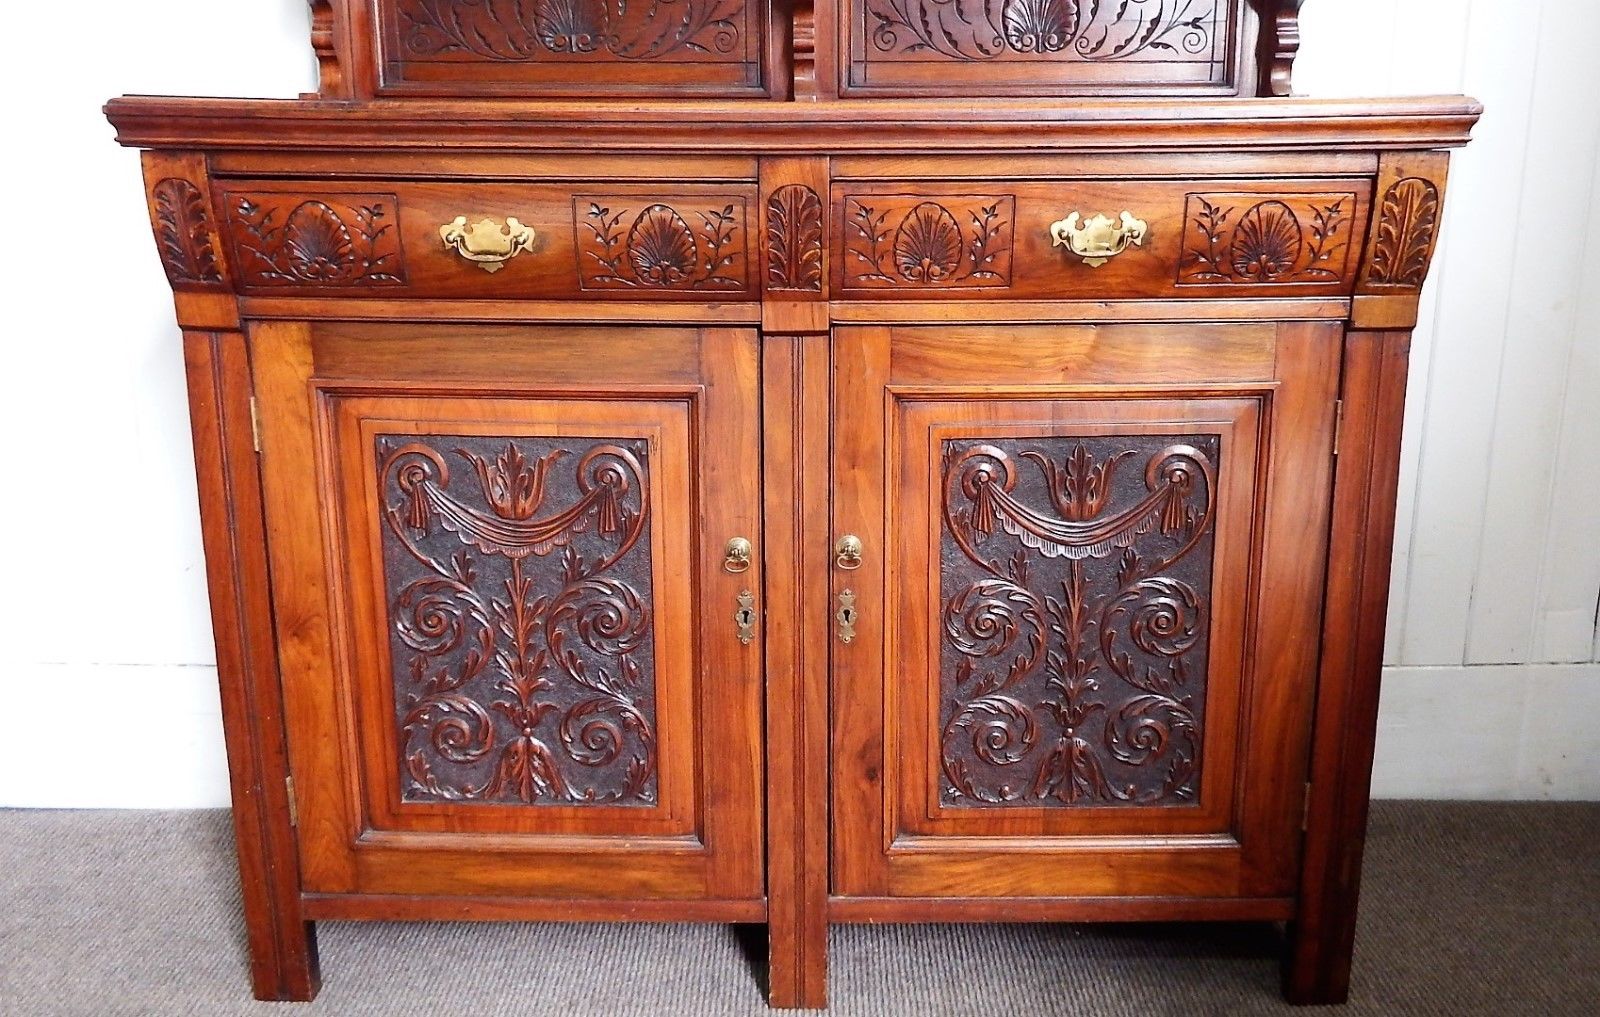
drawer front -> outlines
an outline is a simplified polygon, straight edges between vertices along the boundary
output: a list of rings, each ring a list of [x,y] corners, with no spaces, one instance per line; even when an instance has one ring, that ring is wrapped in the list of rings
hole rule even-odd
[[[646,183],[479,183],[247,181],[225,180],[217,186],[239,292],[253,295],[411,297],[474,299],[754,299],[757,289],[750,238],[756,190],[752,184],[669,181]]]
[[[1238,180],[1176,181],[1120,180],[841,182],[833,187],[834,233],[842,250],[834,260],[835,292],[858,299],[1107,299],[1342,295],[1352,291],[1369,215],[1371,182],[1358,177],[1284,181]]]

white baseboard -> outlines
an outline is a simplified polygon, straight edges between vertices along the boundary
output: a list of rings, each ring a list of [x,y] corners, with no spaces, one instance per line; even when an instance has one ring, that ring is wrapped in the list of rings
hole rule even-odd
[[[14,707],[0,744],[0,807],[181,809],[227,807],[229,794],[214,667],[203,666],[65,665],[30,665],[28,675],[0,675],[0,696]],[[1385,798],[1556,800],[1600,800],[1600,664],[1390,668],[1386,669],[1374,780],[1374,796]]]

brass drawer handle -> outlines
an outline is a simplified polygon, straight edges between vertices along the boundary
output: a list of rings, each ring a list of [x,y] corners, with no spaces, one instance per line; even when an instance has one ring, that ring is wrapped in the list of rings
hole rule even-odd
[[[521,252],[531,250],[536,234],[533,229],[522,224],[515,217],[507,217],[503,225],[488,217],[470,225],[466,216],[458,216],[450,223],[440,227],[440,235],[447,249],[452,249],[461,257],[491,274],[500,270],[504,264]]]
[[[1131,246],[1142,246],[1149,229],[1148,224],[1127,211],[1122,211],[1118,222],[1098,213],[1085,223],[1080,212],[1073,212],[1065,219],[1053,223],[1049,228],[1054,246],[1065,246],[1091,268],[1099,268]]]
[[[725,546],[725,559],[723,565],[724,571],[730,574],[741,574],[748,571],[751,567],[753,552],[753,544],[745,537],[732,537]]]
[[[846,534],[839,539],[835,547],[836,555],[835,563],[837,568],[847,571],[859,569],[862,563],[864,550],[863,542],[858,536],[851,534]]]

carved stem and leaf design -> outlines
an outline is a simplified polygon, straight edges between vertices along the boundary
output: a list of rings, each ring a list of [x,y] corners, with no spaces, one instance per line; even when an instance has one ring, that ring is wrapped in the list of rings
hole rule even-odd
[[[1387,190],[1382,201],[1379,223],[1373,243],[1368,282],[1374,285],[1420,288],[1426,279],[1438,230],[1442,197],[1436,185],[1425,179],[1409,177],[1398,181]]]
[[[773,289],[820,292],[822,288],[824,232],[822,202],[816,191],[802,184],[791,184],[775,189],[767,206],[768,284]]]
[[[220,283],[221,275],[217,262],[205,196],[198,187],[186,179],[170,177],[157,182],[152,192],[155,212],[156,235],[163,264],[171,283]]]
[[[413,58],[455,54],[486,61],[517,62],[590,59],[601,53],[622,60],[653,60],[676,56],[740,59],[740,21],[745,13],[742,0],[656,0],[634,3],[599,0],[399,0],[393,6],[401,45]]]
[[[1248,284],[1339,283],[1348,273],[1351,226],[1356,195],[1309,195],[1280,198],[1251,195],[1197,195],[1189,195],[1185,241],[1178,277],[1179,284]]]
[[[650,805],[657,801],[651,560],[646,534],[650,512],[646,443],[634,440],[391,436],[379,439],[384,561],[403,800]]]
[[[348,201],[282,194],[229,196],[237,265],[246,285],[345,287],[403,285],[405,281],[399,236],[392,212],[398,205],[392,196],[349,196]]]
[[[1008,56],[1105,61],[1131,59],[1210,60],[1223,14],[1228,13],[1228,5],[1217,0],[971,0],[865,0],[865,15],[872,45],[879,53],[971,61],[992,60]]]
[[[579,274],[584,288],[633,288],[708,291],[743,291],[746,287],[745,207],[742,199],[685,214],[663,200],[646,204],[640,211],[604,199],[574,202],[574,217],[578,220]]]
[[[852,197],[845,199],[845,274],[847,286],[928,288],[1006,285],[1010,284],[1014,198],[1010,196],[921,200],[916,197],[886,196],[879,198]]]
[[[1213,435],[949,440],[943,444],[942,475],[940,749],[942,798],[949,806],[1166,806],[1194,804],[1199,794],[1201,733],[1206,688],[1214,518],[1220,439]]]

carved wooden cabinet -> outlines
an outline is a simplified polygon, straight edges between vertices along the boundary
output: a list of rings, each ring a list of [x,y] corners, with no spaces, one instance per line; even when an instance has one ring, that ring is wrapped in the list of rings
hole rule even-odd
[[[312,924],[324,918],[766,922],[774,1005],[823,1004],[830,922],[1258,919],[1286,923],[1285,993],[1295,1002],[1339,1002],[1347,994],[1376,708],[1408,340],[1440,225],[1449,149],[1464,143],[1480,110],[1465,98],[1320,102],[1287,97],[1299,3],[1237,0],[848,0],[826,5],[690,0],[644,6],[490,0],[320,0],[311,4],[322,92],[294,101],[121,98],[107,106],[122,143],[143,149],[150,216],[182,324],[255,988],[261,999],[308,999],[319,985]]]

